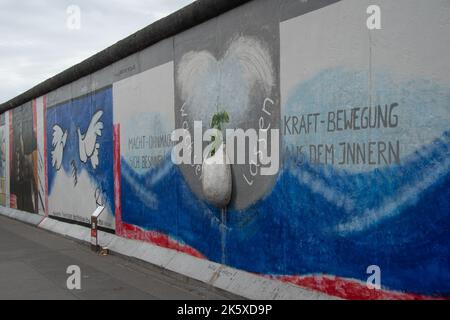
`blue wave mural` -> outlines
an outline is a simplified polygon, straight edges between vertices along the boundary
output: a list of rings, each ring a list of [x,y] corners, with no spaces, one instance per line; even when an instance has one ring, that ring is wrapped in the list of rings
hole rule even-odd
[[[450,133],[446,132],[443,136],[410,156],[402,166],[378,169],[365,173],[355,174],[326,167],[311,166],[307,162],[299,165],[295,157],[287,156],[274,188],[266,197],[244,212],[228,210],[226,225],[226,265],[258,273],[277,275],[329,274],[366,281],[367,277],[365,272],[368,265],[378,264],[382,271],[382,283],[386,288],[420,294],[448,294],[450,290],[450,249],[448,245],[450,238]],[[122,159],[122,180],[124,221],[147,229],[162,232],[197,249],[209,259],[217,262],[221,262],[221,245],[220,212],[197,198],[188,188],[179,169],[167,158],[161,166],[139,177]],[[364,227],[352,228],[354,220],[363,221]],[[148,190],[145,196],[135,191],[138,186],[143,190]],[[150,193],[155,202],[147,202]],[[397,204],[389,206],[392,201]]]
[[[135,172],[123,157],[121,162],[122,214],[123,221],[148,230],[161,232],[196,249],[210,260],[252,272],[269,275],[333,275],[348,279],[367,280],[366,267],[377,264],[381,269],[381,284],[386,289],[423,295],[448,296],[450,292],[450,135],[448,123],[450,90],[429,80],[407,80],[384,73],[373,74],[370,85],[367,71],[357,71],[335,68],[322,71],[294,88],[282,109],[282,116],[291,114],[324,113],[334,109],[391,103],[398,103],[399,127],[356,132],[351,130],[337,134],[321,133],[309,136],[287,135],[283,136],[283,163],[273,188],[263,197],[246,210],[240,211],[229,208],[222,226],[221,212],[200,199],[190,190],[179,168],[173,165],[168,157],[158,166],[141,175]],[[399,139],[401,146],[401,158],[398,162],[370,167],[366,165],[335,166],[308,162],[308,158],[300,158],[285,146],[301,143],[335,143],[342,141],[361,142],[377,139]],[[226,255],[222,255],[223,243]],[[372,91],[370,102],[368,95]]]

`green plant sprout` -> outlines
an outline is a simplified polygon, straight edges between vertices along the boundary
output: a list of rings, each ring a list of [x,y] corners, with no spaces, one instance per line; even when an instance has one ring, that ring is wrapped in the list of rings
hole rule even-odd
[[[229,116],[227,112],[225,111],[216,111],[218,112],[214,113],[210,124],[210,127],[221,131],[222,129],[222,124],[230,122],[229,121]],[[213,135],[212,140],[214,142],[213,146],[211,150],[211,156],[214,156],[215,153],[218,148],[222,142],[222,139],[217,139],[218,137]]]

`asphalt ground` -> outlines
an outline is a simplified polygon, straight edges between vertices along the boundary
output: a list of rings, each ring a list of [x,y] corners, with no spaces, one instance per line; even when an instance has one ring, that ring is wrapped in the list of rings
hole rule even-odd
[[[187,279],[163,270],[157,267],[119,255],[110,254],[103,256],[91,251],[89,246],[54,233],[0,215],[0,299],[50,299],[54,300],[77,299],[142,299],[163,300],[223,299],[238,298],[194,280]],[[70,270],[67,274],[69,266],[79,267],[79,282],[76,279],[77,273]],[[80,289],[75,287],[79,283]],[[67,284],[69,278],[69,284],[70,290]]]

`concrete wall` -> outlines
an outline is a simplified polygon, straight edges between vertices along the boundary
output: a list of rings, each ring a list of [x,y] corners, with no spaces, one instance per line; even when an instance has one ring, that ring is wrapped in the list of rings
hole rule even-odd
[[[368,1],[354,0],[330,1],[254,0],[136,53],[5,113],[0,120],[2,150],[0,203],[26,211],[83,224],[98,204],[107,206],[99,225],[123,237],[146,241],[226,265],[344,298],[421,298],[450,296],[450,174],[450,61],[445,53],[450,52],[449,1],[434,0],[426,3],[418,0],[376,1],[382,11],[382,30],[369,31],[366,27]],[[245,129],[271,126],[281,130],[281,166],[277,175],[261,176],[260,168],[249,165],[233,165],[233,191],[231,203],[225,214],[205,201],[201,188],[201,165],[174,165],[170,158],[172,129],[184,127],[193,132],[193,120],[202,120],[206,127],[217,107],[226,109],[230,115],[228,127]],[[366,287],[367,266],[380,266],[382,290],[373,290]]]

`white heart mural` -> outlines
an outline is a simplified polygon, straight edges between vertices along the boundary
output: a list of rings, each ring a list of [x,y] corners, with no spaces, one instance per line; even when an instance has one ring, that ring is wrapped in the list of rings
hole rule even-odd
[[[251,98],[252,90],[256,88],[269,96],[274,85],[275,79],[271,57],[268,51],[258,40],[251,37],[240,36],[232,40],[228,48],[221,59],[217,60],[209,51],[191,51],[183,55],[177,70],[177,83],[181,93],[181,98],[188,106],[188,117],[192,120],[201,120],[205,126],[208,126],[212,114],[217,110],[226,110],[230,116],[230,122],[228,126],[234,128],[247,117],[251,107]]]

